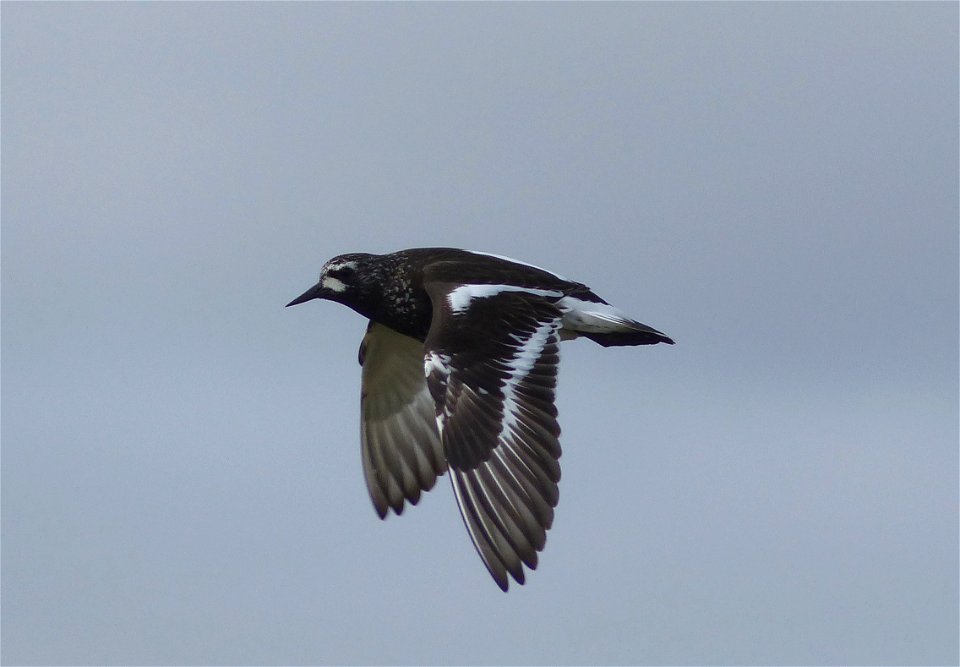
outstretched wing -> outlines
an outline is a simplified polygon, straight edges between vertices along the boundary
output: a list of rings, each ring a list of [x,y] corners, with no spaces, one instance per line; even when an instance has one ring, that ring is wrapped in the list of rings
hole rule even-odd
[[[436,418],[460,511],[474,545],[493,578],[505,592],[508,588],[507,572],[519,583],[524,583],[523,565],[534,569],[552,523],[558,495],[560,445],[555,398],[561,313],[555,302],[563,295],[557,291],[519,288],[503,285],[457,285],[424,281],[434,307],[432,323],[425,344],[424,371],[436,408]]]
[[[418,502],[422,491],[429,491],[446,468],[435,418],[435,404],[428,390],[423,371],[424,346],[421,342],[371,321],[360,348],[359,356],[362,367],[361,412],[361,438],[363,467],[367,487],[377,513],[383,519],[391,507],[397,515],[403,512],[405,498],[413,505]]]

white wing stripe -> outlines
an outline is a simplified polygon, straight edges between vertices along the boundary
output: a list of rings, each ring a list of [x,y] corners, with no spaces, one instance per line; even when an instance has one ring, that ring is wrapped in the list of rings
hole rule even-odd
[[[503,284],[465,284],[450,291],[447,296],[448,303],[453,313],[457,314],[468,309],[472,301],[476,299],[487,298],[506,292],[520,292],[532,295],[556,299],[563,296],[562,292],[555,290],[548,290],[515,286]]]
[[[503,390],[503,418],[500,434],[501,441],[515,431],[519,421],[517,413],[521,408],[520,404],[516,397],[517,387],[529,374],[558,325],[557,321],[549,321],[541,324],[521,345],[517,350],[510,363],[511,371],[505,382]]]

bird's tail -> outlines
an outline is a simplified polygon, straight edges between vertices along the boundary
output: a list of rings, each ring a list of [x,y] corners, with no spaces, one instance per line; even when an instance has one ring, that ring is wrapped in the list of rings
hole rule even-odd
[[[651,328],[638,323],[644,330],[605,333],[587,332],[579,334],[605,347],[616,346],[631,346],[664,343],[672,345],[674,341],[669,337]]]
[[[583,336],[605,347],[614,346],[624,346],[647,345],[660,343],[675,344],[671,338],[659,331],[634,320],[615,307],[603,302],[593,302],[567,297],[559,302],[564,312],[561,333],[562,338],[572,338]]]

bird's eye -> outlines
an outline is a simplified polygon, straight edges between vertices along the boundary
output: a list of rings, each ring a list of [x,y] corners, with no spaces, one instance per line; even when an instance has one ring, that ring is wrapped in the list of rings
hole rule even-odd
[[[340,279],[349,279],[355,272],[354,266],[344,265],[343,266],[333,267],[327,271],[327,275]]]

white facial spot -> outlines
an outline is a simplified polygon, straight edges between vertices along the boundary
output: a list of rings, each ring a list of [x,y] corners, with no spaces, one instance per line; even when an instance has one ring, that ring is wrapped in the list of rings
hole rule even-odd
[[[346,285],[338,279],[330,276],[325,276],[322,280],[322,285],[324,288],[333,292],[341,293],[346,290]]]

